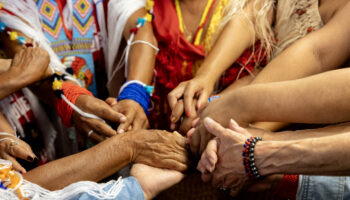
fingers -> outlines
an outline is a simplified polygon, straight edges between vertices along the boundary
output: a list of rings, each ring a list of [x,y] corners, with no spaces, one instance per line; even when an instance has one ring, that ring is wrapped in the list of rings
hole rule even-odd
[[[145,121],[148,121],[146,115],[142,114],[144,113],[139,114],[141,113],[137,114],[136,115],[135,120],[133,122],[133,127],[132,125],[133,129],[131,130],[135,130],[142,129],[144,127]]]
[[[118,134],[121,134],[125,132],[130,125],[131,127],[131,125],[134,120],[136,113],[134,109],[130,110],[129,109],[125,115],[126,115],[126,119],[122,124],[121,122],[118,128],[117,131]]]
[[[167,169],[172,169],[177,171],[182,172],[187,170],[188,166],[182,162],[177,161],[172,159],[164,159],[162,160],[163,164],[163,167]]]
[[[31,162],[34,161],[35,156],[32,155],[32,152],[28,152],[25,148],[17,144],[11,145],[11,143],[9,147],[9,151],[8,153],[12,156],[14,157],[23,159]]]
[[[199,117],[197,118],[196,119],[192,121],[192,127],[196,127],[197,126],[200,119]]]
[[[199,154],[198,149],[199,151],[199,147],[201,140],[201,134],[200,134],[198,129],[196,129],[192,135],[191,138],[190,143],[190,147],[191,151],[195,154]]]
[[[111,137],[115,135],[116,135],[116,131],[112,129],[109,125],[99,120],[95,119],[85,119],[85,120],[89,125],[91,129],[97,133],[106,137]]]
[[[215,168],[215,166],[218,160],[218,155],[217,157],[218,149],[218,144],[217,139],[214,139],[208,142],[207,148],[205,152],[206,157],[208,165],[206,165],[206,169],[210,172],[213,172]]]
[[[188,84],[185,91],[184,96],[184,104],[186,115],[186,116],[194,118],[195,116],[196,110],[192,108],[195,92],[196,90],[189,84]]]
[[[2,157],[6,160],[8,160],[12,162],[12,166],[15,170],[20,172],[21,173],[26,173],[26,170],[18,163],[16,159],[11,156],[7,154],[3,154]]]
[[[192,135],[194,134],[195,130],[195,128],[190,129],[187,133],[187,142],[186,140],[187,144],[190,144],[192,139]]]
[[[209,95],[207,94],[205,94],[207,93],[203,91],[199,97],[199,98],[196,105],[197,110],[199,110],[205,106],[207,104]]]
[[[92,130],[89,126],[85,125],[82,126],[78,129],[82,129],[79,131],[81,131],[86,134],[86,137],[90,139],[92,141],[96,143],[102,142],[104,139],[104,137],[99,135],[95,132],[90,133],[91,129]],[[88,123],[83,123],[86,124]]]
[[[198,165],[197,169],[203,173],[209,172],[211,173],[214,171],[215,167],[216,164],[218,160],[217,153],[217,148],[218,144],[216,139],[214,139],[209,142],[206,149],[203,153],[201,157],[201,159]]]
[[[222,137],[226,137],[227,136],[226,129],[223,127],[221,125],[210,118],[208,117],[207,116],[204,120],[204,125],[208,131],[217,137],[222,138]]]
[[[182,83],[181,83],[174,89],[168,94],[168,99],[169,105],[172,110],[174,110],[176,103],[177,105],[178,99],[179,99],[183,96],[186,86],[185,82],[184,82]]]
[[[117,103],[117,99],[112,97],[110,97],[106,99],[105,102],[110,106],[115,106]]]
[[[238,125],[238,124],[235,120],[231,119],[230,118],[229,128],[234,131],[242,133],[243,132],[245,132],[245,129]]]
[[[104,119],[109,120],[115,122],[119,122],[121,123],[126,121],[127,119],[124,115],[114,110],[104,102],[99,100],[101,102],[98,107],[97,105],[96,113],[98,116]]]
[[[178,100],[174,107],[174,109],[172,109],[171,119],[170,117],[171,124],[172,123],[176,123],[181,117],[184,111],[184,103],[182,99]]]

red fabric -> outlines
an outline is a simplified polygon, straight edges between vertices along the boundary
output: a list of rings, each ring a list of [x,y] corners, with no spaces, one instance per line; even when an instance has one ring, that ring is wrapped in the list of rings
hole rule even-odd
[[[82,95],[86,95],[93,96],[91,92],[84,88],[77,85],[71,83],[65,82],[62,86],[62,90],[67,99],[72,103],[75,104],[77,98]],[[70,127],[71,125],[71,118],[73,113],[73,109],[62,99],[60,99],[56,98],[56,110],[62,121],[62,124],[66,126],[66,127]]]
[[[175,6],[173,0],[163,0],[161,1],[155,1],[154,10],[155,17],[152,23],[155,36],[160,50],[156,58],[155,68],[157,73],[156,76],[155,91],[153,96],[153,100],[155,108],[150,114],[152,124],[152,128],[168,129],[169,119],[171,111],[166,98],[168,93],[182,82],[192,79],[194,74],[197,73],[191,68],[196,61],[204,59],[206,55],[202,45],[195,45],[187,41],[184,35],[179,28],[179,22]],[[262,56],[258,56],[260,51],[260,44],[259,42],[254,45],[255,53],[252,57],[252,49],[245,51],[239,59],[225,72],[220,80],[220,88],[223,89],[235,81],[243,65],[247,70],[252,71],[256,65],[257,62],[260,62],[265,59],[264,51],[260,52]],[[240,78],[248,74],[249,74],[245,69],[240,74]],[[187,67],[183,66],[184,61],[187,61]]]
[[[280,196],[278,197],[286,198],[294,200],[296,199],[297,190],[298,186],[298,180],[299,176],[297,175],[291,175],[285,174],[287,175],[284,175],[283,179],[280,184],[275,191],[275,195]]]
[[[153,21],[153,27],[160,51],[158,53],[155,67],[157,71],[157,81],[167,88],[172,89],[176,87],[181,82],[192,78],[192,64],[197,60],[203,59],[205,55],[203,46],[199,45],[197,46],[189,43],[179,29],[179,23],[177,14],[174,3],[170,0],[164,0],[160,1],[156,1],[154,7],[154,12],[155,18]],[[182,71],[184,59],[189,64],[184,74]]]

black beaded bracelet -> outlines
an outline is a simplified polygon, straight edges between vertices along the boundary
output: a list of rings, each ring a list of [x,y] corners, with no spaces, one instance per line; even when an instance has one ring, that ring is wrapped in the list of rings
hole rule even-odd
[[[246,174],[251,178],[261,178],[261,175],[260,175],[256,166],[254,156],[254,152],[255,146],[258,141],[262,141],[262,137],[249,137],[243,146],[242,157],[243,155],[243,163],[245,170]]]

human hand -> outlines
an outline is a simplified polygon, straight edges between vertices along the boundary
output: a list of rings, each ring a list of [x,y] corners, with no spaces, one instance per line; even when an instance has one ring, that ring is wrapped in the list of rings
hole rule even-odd
[[[251,134],[245,129],[239,126],[235,121],[231,120],[229,125],[230,129],[224,129],[221,125],[209,118],[204,118],[204,127],[211,133],[217,137],[214,140],[210,141],[198,164],[197,169],[202,172],[202,177],[203,181],[208,181],[212,178],[212,185],[227,188],[231,188],[230,192],[231,196],[236,196],[239,192],[248,182],[248,177],[245,172],[243,164],[240,164],[242,160],[242,154],[243,146],[247,138],[251,137]],[[212,175],[208,173],[212,171]]]
[[[93,114],[105,120],[116,123],[121,123],[126,121],[126,117],[122,114],[117,112],[111,108],[108,104],[103,101],[91,96],[87,95],[81,95],[76,99],[75,105],[85,112]],[[103,121],[96,119],[87,118],[82,116],[74,111],[73,110],[73,114],[72,118],[75,126],[79,131],[84,133],[91,139],[96,142],[100,142],[106,138],[104,137],[110,137],[116,134],[116,131],[111,128],[108,124]]]
[[[196,117],[196,112],[201,108],[207,104],[208,98],[211,93],[212,93],[214,85],[211,81],[209,81],[207,77],[203,76],[197,76],[192,79],[181,83],[174,89],[168,94],[168,100],[170,107],[172,110],[171,122],[176,123],[178,119],[182,116],[183,112],[185,111],[187,117],[191,117],[192,118]],[[179,109],[180,106],[183,109]],[[180,101],[183,99],[183,102]]]
[[[13,135],[8,133],[0,133],[0,158],[11,161],[14,169],[22,173],[26,173],[26,170],[17,162],[16,158],[20,158],[26,160],[30,162],[33,162],[36,157],[31,148],[27,143],[17,138]]]
[[[22,82],[23,80],[27,81],[28,85],[30,84],[46,78],[53,74],[52,73],[51,69],[48,67],[50,62],[50,57],[48,53],[44,50],[40,48],[35,48],[29,47],[27,48],[21,49],[18,53],[14,55],[11,66],[10,71],[12,71]]]
[[[140,163],[152,166],[154,167],[170,169],[180,171],[185,171],[187,168],[188,159],[187,157],[186,142],[185,138],[176,132],[172,133],[166,131],[156,130],[147,130],[143,129],[141,130],[134,131],[127,133],[131,135],[131,141],[133,144],[133,151],[132,160],[136,163]]]
[[[123,122],[121,122],[117,130],[118,133],[123,133],[127,131],[134,130],[142,129],[146,129],[149,127],[149,123],[146,115],[142,107],[136,102],[135,101],[126,99],[119,102],[117,102],[116,98],[107,98],[106,103],[110,105],[115,111],[123,114],[126,116],[126,120]]]
[[[235,101],[230,98],[229,96],[220,94],[220,98],[207,104],[204,108],[200,110],[198,114],[200,118],[195,124],[195,129],[191,129],[187,134],[189,138],[191,138],[190,142],[190,146],[191,150],[194,154],[201,154],[204,150],[207,144],[213,137],[213,135],[209,133],[203,124],[203,119],[209,117],[214,120],[220,124],[224,127],[229,127],[230,118],[235,117],[236,121],[243,126],[247,126],[250,121],[246,113],[242,111],[243,109],[239,106],[232,106],[232,104],[235,104]]]
[[[167,189],[172,186],[178,183],[184,178],[184,174],[174,170],[162,169],[157,168],[142,164],[134,164],[131,170],[131,176],[135,177],[142,188],[144,193],[145,199],[152,199],[162,191]]]

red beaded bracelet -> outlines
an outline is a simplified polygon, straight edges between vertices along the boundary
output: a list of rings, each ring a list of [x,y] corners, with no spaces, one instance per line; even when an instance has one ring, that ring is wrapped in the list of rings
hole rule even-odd
[[[256,166],[254,156],[254,152],[255,146],[257,142],[262,140],[262,137],[249,137],[243,146],[242,157],[243,155],[243,163],[245,170],[246,174],[251,178],[261,178],[261,175],[260,175]]]

